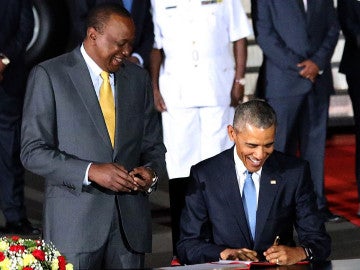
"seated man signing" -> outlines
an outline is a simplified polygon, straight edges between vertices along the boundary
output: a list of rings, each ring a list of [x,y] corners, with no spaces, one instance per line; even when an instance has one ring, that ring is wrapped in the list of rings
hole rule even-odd
[[[225,259],[258,261],[264,260],[281,265],[291,265],[303,260],[318,261],[325,260],[330,254],[331,240],[318,213],[308,163],[298,158],[274,151],[274,141],[276,129],[276,116],[274,110],[263,100],[252,100],[238,106],[235,113],[233,124],[228,126],[228,133],[235,146],[192,167],[190,180],[185,198],[186,202],[181,218],[181,234],[177,247],[179,257],[182,263],[191,264],[209,262]],[[293,236],[294,228],[296,229],[299,245],[295,243]]]

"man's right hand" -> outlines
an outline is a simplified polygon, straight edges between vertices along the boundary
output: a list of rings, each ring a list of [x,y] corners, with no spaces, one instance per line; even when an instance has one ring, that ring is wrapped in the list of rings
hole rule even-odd
[[[234,249],[227,248],[220,253],[220,258],[223,260],[233,260],[250,261],[254,261],[256,262],[260,260],[257,257],[257,252],[246,248]]]
[[[101,186],[111,190],[115,192],[128,192],[137,191],[139,188],[139,186],[129,174],[127,170],[122,166],[118,164],[114,163],[98,164],[92,163],[89,169],[88,177],[91,182],[94,182]]]

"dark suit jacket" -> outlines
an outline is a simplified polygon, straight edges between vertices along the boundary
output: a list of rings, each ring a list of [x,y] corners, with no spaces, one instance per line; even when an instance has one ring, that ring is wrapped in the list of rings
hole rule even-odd
[[[71,52],[39,64],[30,72],[24,106],[24,115],[22,129],[22,144],[21,159],[27,169],[45,178],[46,184],[44,216],[44,238],[52,241],[62,252],[70,253],[93,252],[104,244],[107,239],[115,206],[117,200],[120,211],[122,229],[130,247],[136,252],[151,252],[151,221],[148,196],[139,192],[115,194],[111,191],[94,186],[83,186],[84,177],[89,162],[107,163],[114,162],[121,164],[128,170],[141,165],[148,165],[160,174],[165,167],[164,156],[165,152],[158,117],[154,109],[150,79],[146,70],[129,62],[125,63],[115,75],[116,132],[114,150],[112,147],[98,100],[85,61],[80,52],[78,47]]]
[[[181,216],[181,235],[178,244],[178,252],[181,262],[190,264],[217,261],[221,252],[226,248],[248,248],[256,251],[260,254],[272,245],[276,236],[280,236],[280,244],[289,245],[294,245],[293,236],[294,226],[298,234],[300,244],[312,248],[316,259],[320,260],[328,257],[330,253],[330,239],[325,230],[324,224],[318,216],[315,196],[307,163],[294,157],[287,156],[275,151],[266,161],[263,167],[260,182],[257,216],[255,242],[252,241],[246,219],[236,175],[234,158],[233,157],[234,149],[232,148],[219,154],[192,167],[191,172],[191,177],[186,197],[186,205]]]
[[[360,2],[356,0],[338,0],[338,12],[341,28],[345,37],[345,44],[343,54],[340,65],[339,71],[346,74],[351,74],[351,72],[357,72],[354,74],[358,74],[360,66]]]
[[[149,56],[154,43],[153,23],[150,11],[150,0],[133,0],[131,15],[134,21],[136,29],[135,36],[135,40],[133,46],[133,52],[140,54],[144,61],[144,67],[148,67],[149,63]],[[85,36],[86,32],[86,16],[91,8],[101,3],[118,3],[122,4],[122,0],[68,0],[68,5],[72,8],[69,9],[71,21],[71,34],[72,46],[76,46],[81,43]]]
[[[25,57],[25,52],[27,44],[30,42],[32,36],[34,25],[31,1],[27,0],[16,0],[12,1],[4,0],[0,0],[0,52],[6,55],[10,59],[11,63],[6,67],[3,80],[0,84],[0,109],[9,108],[15,105],[2,102],[4,100],[3,95],[6,95],[19,98],[22,100],[25,89],[26,78]]]
[[[259,76],[259,96],[268,98],[294,96],[304,94],[314,88],[321,93],[330,95],[334,91],[330,63],[333,52],[338,40],[339,30],[336,13],[333,4],[333,0],[308,0],[308,9],[305,15],[301,10],[297,0],[252,0],[252,16],[256,39],[264,54],[264,59]],[[298,73],[297,64],[307,59],[312,59],[324,73],[317,77],[315,85],[313,85],[310,80],[302,78]]]

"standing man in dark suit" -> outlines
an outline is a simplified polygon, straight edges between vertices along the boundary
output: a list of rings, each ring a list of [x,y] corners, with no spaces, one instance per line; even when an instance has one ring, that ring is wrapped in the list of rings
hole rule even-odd
[[[75,0],[77,1],[69,0],[68,1],[70,16],[70,38],[71,42],[70,47],[72,48],[81,43],[86,34],[86,30],[85,19],[90,9],[99,4],[104,3],[117,3],[123,5],[131,14],[135,24],[135,36],[132,55],[127,59],[146,68],[149,68],[149,59],[154,40],[154,31],[152,17],[150,11],[150,0]]]
[[[259,97],[265,98],[277,113],[279,124],[276,135],[275,149],[295,156],[299,150],[300,157],[310,162],[310,168],[316,194],[318,207],[322,212],[324,219],[328,221],[336,221],[341,218],[331,213],[328,208],[324,188],[324,160],[328,113],[330,98],[330,94],[334,92],[331,67],[331,58],[338,40],[339,28],[335,9],[331,0],[252,0],[252,16],[256,39],[263,52],[264,57],[259,75],[258,92],[263,94]]]
[[[359,204],[357,214],[360,218],[360,2],[356,0],[338,0],[338,11],[339,19],[342,31],[345,37],[345,45],[339,69],[340,72],[345,74],[348,87],[348,92],[351,98],[354,115],[356,146],[356,164],[355,171],[358,190]]]
[[[31,1],[25,0],[16,0],[12,1],[4,0],[0,0],[0,110],[0,205],[6,220],[6,226],[1,230],[5,233],[28,234],[40,234],[39,230],[33,227],[27,218],[24,203],[24,169],[20,160],[20,131],[22,112],[23,96],[25,91],[26,77],[25,55],[26,47],[30,41],[33,33],[34,23]]]
[[[207,160],[203,161],[192,167],[186,198],[186,204],[181,217],[181,235],[178,244],[178,253],[182,263],[192,264],[216,261],[220,259],[234,259],[256,261],[265,259],[270,262],[282,265],[289,265],[304,260],[316,261],[326,259],[330,253],[330,239],[317,210],[316,199],[309,171],[309,165],[306,161],[274,151],[274,143],[276,127],[276,116],[274,110],[263,100],[252,100],[238,106],[235,113],[233,126],[228,125],[228,133],[235,146]],[[296,246],[293,237],[294,228],[296,229],[300,246]],[[251,204],[248,199],[253,199]]]
[[[144,253],[151,252],[151,220],[148,196],[154,187],[165,165],[165,148],[163,144],[158,116],[154,108],[151,83],[147,71],[128,61],[135,35],[135,27],[130,14],[125,8],[115,4],[97,5],[89,14],[87,26],[87,34],[82,45],[71,52],[39,64],[32,71],[29,77],[24,106],[25,115],[22,126],[22,147],[21,156],[23,164],[31,171],[44,177],[46,182],[44,217],[44,238],[54,243],[73,265],[77,269],[106,269],[139,268],[144,267]]]

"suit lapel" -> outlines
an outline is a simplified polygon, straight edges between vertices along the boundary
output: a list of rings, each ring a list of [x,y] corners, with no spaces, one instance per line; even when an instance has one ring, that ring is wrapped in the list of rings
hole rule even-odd
[[[303,1],[301,0],[293,0],[288,3],[284,4],[284,5],[288,5],[287,9],[290,17],[291,15],[295,20],[295,18],[299,19],[294,21],[297,21],[297,24],[303,24],[299,27],[302,28],[306,26],[306,13],[302,9],[299,1]],[[289,1],[287,0],[286,0],[286,2]]]
[[[266,221],[271,210],[272,204],[282,180],[279,167],[275,159],[274,160],[272,154],[265,163],[261,174],[259,195],[258,204],[256,226],[256,242],[258,242],[258,239],[261,239],[261,235],[265,227]]]
[[[115,157],[123,144],[122,144],[126,138],[121,137],[126,136],[124,130],[126,131],[128,125],[130,125],[128,115],[129,117],[129,104],[136,104],[131,101],[136,100],[138,94],[134,88],[133,84],[132,75],[127,67],[129,64],[128,62],[124,62],[124,64],[120,67],[119,71],[115,73],[115,93],[116,115],[116,125],[114,153],[114,157]]]
[[[222,185],[225,189],[219,189],[223,192],[222,197],[226,198],[227,204],[228,209],[232,209],[232,213],[237,221],[241,233],[242,233],[243,237],[249,244],[249,246],[253,246],[253,242],[247,222],[243,204],[237,179],[235,168],[235,163],[233,157],[233,148],[232,148],[226,152],[226,159],[222,166],[225,173],[221,174],[220,183],[228,183]]]
[[[126,89],[129,89],[129,81],[126,75],[123,71],[123,67],[121,67],[119,71],[115,74],[115,93],[116,115],[116,125],[114,153],[114,157],[115,157],[119,149],[121,140],[119,132],[118,132],[121,127],[124,127],[124,123],[125,119],[121,116],[125,116],[124,115],[121,111],[123,107],[124,99],[124,95],[126,91]]]
[[[133,0],[132,7],[136,7],[137,8],[132,8],[131,13],[132,16],[134,20],[135,24],[136,24],[139,14],[144,11],[145,7],[143,4],[147,1],[142,0],[136,1],[138,0]],[[136,27],[139,27],[137,24]]]
[[[106,126],[100,106],[91,79],[88,69],[86,65],[85,61],[81,55],[80,51],[78,48],[73,51],[72,56],[74,56],[74,64],[69,67],[68,73],[73,83],[75,89],[78,93],[82,101],[100,136],[107,145],[112,148],[110,140]]]

